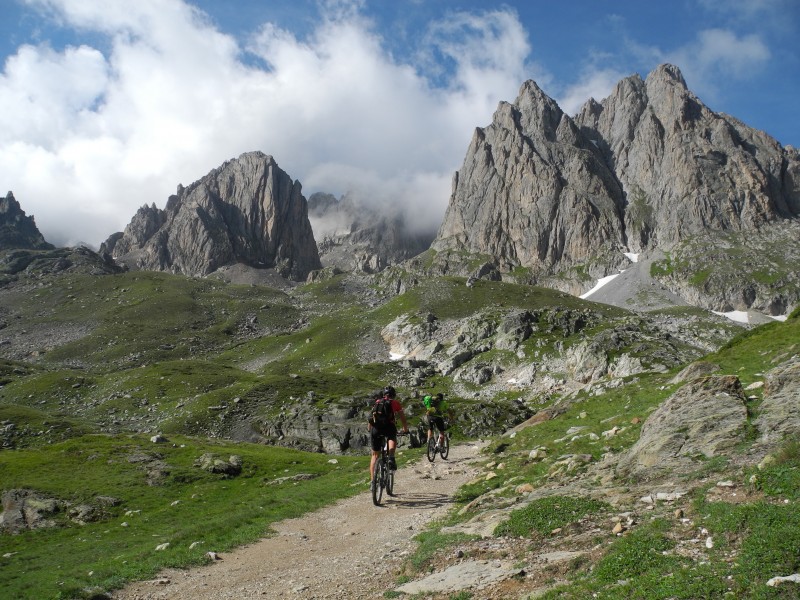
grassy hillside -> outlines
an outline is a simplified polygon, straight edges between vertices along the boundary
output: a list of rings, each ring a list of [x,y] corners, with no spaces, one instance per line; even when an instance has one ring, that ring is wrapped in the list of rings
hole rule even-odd
[[[768,580],[800,571],[800,518],[796,507],[800,497],[800,443],[790,438],[757,466],[749,456],[754,439],[712,459],[698,456],[694,468],[648,487],[615,477],[612,469],[603,470],[604,457],[622,454],[638,440],[645,418],[683,383],[673,383],[674,372],[636,376],[622,386],[596,395],[590,388],[566,405],[542,407],[553,416],[494,439],[486,451],[485,474],[460,490],[457,506],[449,519],[419,537],[420,546],[398,583],[409,581],[433,568],[442,570],[456,551],[463,557],[515,561],[531,574],[504,584],[507,597],[527,598],[526,591],[539,590],[536,598],[639,598],[646,599],[747,598],[797,598],[797,584],[767,585]],[[703,360],[719,365],[721,374],[737,374],[744,386],[763,381],[765,374],[800,351],[800,309],[785,322],[761,326],[739,336]],[[507,509],[511,517],[494,529],[496,551],[488,551],[479,537],[452,532],[470,530],[470,523],[481,523],[481,514]],[[578,551],[573,560],[553,566],[527,566],[532,555],[547,551]],[[675,488],[692,490],[686,497],[645,505],[640,497]],[[749,390],[748,421],[757,419],[763,387]],[[515,510],[521,499],[520,484],[542,492],[539,498]],[[615,536],[611,531],[615,524],[623,525]],[[603,434],[617,428],[615,436]]]
[[[0,582],[4,597],[37,599],[87,597],[119,586],[128,580],[152,577],[162,568],[207,563],[207,552],[220,552],[269,534],[269,523],[300,514],[365,488],[367,464],[363,458],[339,457],[331,464],[328,456],[257,445],[210,441],[171,435],[168,443],[155,444],[143,436],[86,435],[40,448],[0,452],[0,477],[4,489],[34,489],[49,502],[64,503],[47,516],[59,526],[0,536],[1,559]],[[227,461],[232,454],[242,458],[242,473],[234,477],[205,471],[194,464],[206,452]],[[90,521],[82,523],[75,520],[83,507],[92,507]]]
[[[262,286],[240,286],[161,273],[130,272],[95,276],[86,270],[54,272],[43,267],[10,275],[0,290],[0,469],[1,490],[32,490],[59,508],[48,517],[60,526],[0,536],[0,587],[21,598],[85,597],[123,584],[125,580],[153,576],[161,567],[202,563],[208,550],[221,551],[265,534],[270,523],[364,489],[367,461],[366,456],[329,456],[236,441],[262,424],[301,409],[320,416],[357,404],[386,383],[395,383],[404,397],[433,386],[447,392],[463,419],[488,414],[486,426],[501,430],[518,414],[552,410],[552,419],[491,442],[489,462],[500,456],[505,464],[493,479],[477,481],[460,491],[462,507],[490,493],[509,498],[518,479],[541,485],[553,478],[558,456],[586,453],[599,462],[604,453],[621,451],[636,441],[643,419],[675,388],[669,372],[637,374],[617,383],[539,397],[524,391],[462,382],[390,361],[379,331],[402,314],[416,319],[428,314],[454,325],[499,321],[512,309],[541,312],[538,330],[515,350],[491,348],[480,359],[510,368],[517,363],[535,363],[588,343],[608,343],[607,356],[646,357],[664,352],[664,339],[644,317],[549,290],[483,280],[468,288],[464,279],[447,277],[418,280],[397,295],[392,272],[375,278],[340,276],[282,291]],[[709,358],[749,383],[793,349],[798,319],[752,331]],[[194,463],[207,452],[225,461],[234,453],[242,458],[242,473],[232,477],[205,471]],[[565,429],[578,423],[597,435],[617,425],[623,431],[599,445],[588,438],[565,440]],[[90,505],[97,519],[82,525],[73,520],[78,506]],[[529,450],[541,446],[547,450],[547,461],[530,461]],[[724,339],[731,334],[713,324],[710,335]],[[149,437],[164,432],[169,442],[154,444]],[[692,314],[698,335],[704,335],[700,316]],[[413,425],[420,414],[409,404]],[[475,508],[452,520],[463,521]]]

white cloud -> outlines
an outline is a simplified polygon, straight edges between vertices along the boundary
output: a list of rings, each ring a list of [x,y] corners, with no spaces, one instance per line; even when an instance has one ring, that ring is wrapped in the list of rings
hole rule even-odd
[[[453,71],[431,76],[422,66],[396,62],[384,48],[383,40],[360,14],[361,2],[330,1],[314,33],[303,40],[266,22],[247,46],[247,58],[239,41],[216,30],[202,13],[179,0],[29,0],[71,27],[107,37],[108,45],[97,50],[87,45],[56,50],[46,46],[24,46],[7,62],[0,78],[0,176],[51,243],[99,242],[124,227],[141,204],[163,205],[178,183],[189,184],[228,159],[253,149],[272,154],[284,170],[303,183],[306,194],[317,190],[345,193],[358,183],[364,195],[409,205],[413,214],[439,220],[447,204],[451,175],[461,164],[473,127],[487,124],[499,100],[513,98],[526,74],[527,38],[514,12],[491,11],[478,18],[457,13],[447,24],[432,24],[428,50],[450,56]]]
[[[693,71],[698,77],[698,82],[702,77],[710,75],[743,77],[766,63],[770,57],[770,50],[757,34],[737,36],[734,32],[722,29],[709,29],[699,32],[695,42],[673,53],[674,59],[685,65],[685,69]]]
[[[705,101],[716,100],[722,90],[730,86],[733,81],[745,81],[756,78],[767,65],[771,57],[771,52],[761,33],[740,34],[732,30],[719,28],[700,29],[691,40],[680,46],[668,49],[640,44],[630,39],[626,40],[626,47],[639,64],[652,66],[662,63],[674,64],[680,68],[690,89]]]
[[[698,0],[698,4],[708,12],[726,15],[738,20],[752,24],[754,19],[758,19],[762,23],[767,20],[774,22],[784,17],[787,11],[792,9],[795,0]]]
[[[46,46],[40,47],[24,46],[5,64],[5,74],[0,75],[0,105],[3,109],[0,113],[0,144],[23,139],[29,143],[50,147],[74,133],[74,129],[79,126],[85,110],[90,108],[103,91],[108,81],[107,68],[102,54],[88,47],[68,48],[62,53],[58,53]]]
[[[632,73],[623,73],[610,69],[601,69],[597,70],[586,70],[579,81],[567,88],[558,100],[559,105],[565,113],[571,116],[576,115],[587,100],[593,98],[599,102],[606,98],[621,79],[630,75]]]
[[[737,35],[734,31],[720,29],[707,29],[699,32],[692,42],[663,55],[659,62],[669,62],[680,67],[690,89],[707,102],[717,101],[721,91],[733,81],[744,81],[757,75],[770,59],[771,52],[758,34]]]

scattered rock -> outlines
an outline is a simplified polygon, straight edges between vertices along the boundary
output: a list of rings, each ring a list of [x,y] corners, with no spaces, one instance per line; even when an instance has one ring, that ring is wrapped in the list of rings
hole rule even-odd
[[[208,472],[221,474],[232,477],[240,474],[242,469],[242,459],[237,455],[233,455],[226,461],[216,456],[212,453],[205,453],[193,463],[194,465]]]

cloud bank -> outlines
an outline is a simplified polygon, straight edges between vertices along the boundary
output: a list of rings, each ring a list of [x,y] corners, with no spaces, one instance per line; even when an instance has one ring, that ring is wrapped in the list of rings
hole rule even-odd
[[[449,57],[446,73],[427,74],[414,65],[394,61],[371,22],[360,14],[357,4],[339,2],[324,8],[313,32],[303,40],[271,23],[264,23],[253,38],[241,42],[216,30],[206,15],[180,0],[103,1],[35,0],[31,3],[68,27],[102,36],[102,49],[84,45],[56,50],[46,44],[22,46],[6,63],[0,78],[0,175],[49,241],[58,244],[88,243],[96,246],[113,232],[121,230],[143,203],[162,206],[179,183],[190,184],[226,160],[255,149],[272,155],[284,170],[304,185],[304,192],[354,193],[379,202],[404,204],[420,223],[438,223],[446,207],[452,173],[459,167],[474,127],[488,123],[499,100],[515,96],[522,81],[532,75],[525,62],[529,49],[526,35],[512,10],[495,10],[476,15],[456,14],[445,23],[433,23],[419,56],[435,53]]]
[[[677,47],[643,45],[627,34],[625,17],[612,17],[621,29],[608,39],[617,45],[601,50],[587,48],[581,67],[557,77],[532,59],[533,47],[517,12],[508,6],[476,12],[451,12],[427,23],[415,46],[399,59],[360,0],[320,0],[317,18],[302,37],[271,22],[252,24],[253,36],[243,40],[222,32],[205,13],[184,0],[18,0],[39,11],[42,22],[84,42],[56,48],[44,43],[22,45],[6,61],[0,74],[0,180],[17,198],[51,244],[68,245],[84,242],[96,247],[111,233],[122,230],[142,204],[163,206],[178,184],[190,184],[231,158],[256,149],[271,155],[290,176],[302,183],[306,197],[315,191],[352,195],[371,203],[403,206],[417,226],[436,229],[447,205],[453,172],[460,167],[474,128],[489,124],[499,100],[514,101],[523,81],[533,79],[572,116],[588,98],[604,99],[619,80],[638,71],[644,74],[663,61],[679,65],[692,89],[705,99],[717,96],[715,81],[745,79],[771,60],[766,34],[735,28],[734,23],[759,23],[787,0],[726,2],[723,16],[712,26],[701,25]],[[696,0],[706,13],[720,14],[720,4],[712,0]]]

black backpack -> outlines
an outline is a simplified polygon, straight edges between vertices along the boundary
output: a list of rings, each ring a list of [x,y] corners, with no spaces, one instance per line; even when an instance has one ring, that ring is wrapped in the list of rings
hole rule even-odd
[[[389,398],[383,397],[385,398],[378,399],[373,406],[372,411],[372,418],[374,425],[379,426],[389,425],[393,420],[392,400]]]

